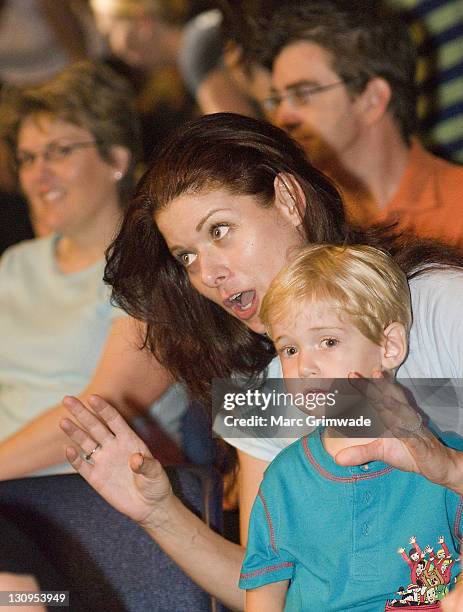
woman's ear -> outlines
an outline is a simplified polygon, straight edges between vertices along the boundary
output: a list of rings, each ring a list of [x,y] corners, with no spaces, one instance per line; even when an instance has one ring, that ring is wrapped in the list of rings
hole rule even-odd
[[[300,185],[293,175],[286,173],[279,173],[274,180],[275,205],[283,216],[296,227],[300,226],[306,200],[305,195]]]
[[[131,159],[131,154],[129,150],[125,147],[120,145],[113,145],[110,150],[111,160],[110,165],[114,174],[113,175],[114,179],[117,181],[121,180],[126,173],[129,167]]]
[[[405,328],[402,323],[393,322],[384,329],[384,339],[382,357],[382,367],[386,370],[393,370],[399,367],[405,359],[407,352],[407,336]]]

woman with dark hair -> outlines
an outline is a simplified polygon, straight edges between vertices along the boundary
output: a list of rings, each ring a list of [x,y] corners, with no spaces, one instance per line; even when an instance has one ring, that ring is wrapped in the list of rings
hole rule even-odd
[[[146,345],[175,379],[183,381],[198,398],[210,399],[212,379],[234,375],[257,376],[266,368],[278,372],[274,349],[259,319],[259,307],[269,284],[295,250],[305,243],[370,244],[389,252],[409,276],[414,314],[409,355],[398,375],[404,377],[458,377],[463,365],[460,347],[463,330],[459,310],[463,292],[463,259],[460,253],[433,243],[411,242],[382,226],[363,233],[347,225],[339,194],[329,181],[306,161],[303,151],[282,131],[265,123],[232,114],[209,115],[179,129],[160,149],[143,179],[109,255],[106,276],[118,305],[147,324]],[[232,607],[240,610],[244,603],[236,585],[244,550],[210,531],[174,497],[164,471],[112,407],[97,396],[88,400],[98,419],[73,397],[64,400],[80,426],[65,418],[61,426],[84,454],[94,451],[92,465],[83,461],[75,448],[66,450],[69,461],[111,504],[138,522],[201,586]],[[246,542],[249,513],[265,468],[282,447],[276,439],[240,439],[229,440],[238,448],[242,543]],[[411,462],[408,441],[390,440],[379,451],[385,460],[400,445],[400,467],[421,472],[438,481],[456,456],[441,444],[423,426],[419,433],[443,470],[430,473],[422,456]],[[456,474],[446,479],[446,486],[463,489]]]

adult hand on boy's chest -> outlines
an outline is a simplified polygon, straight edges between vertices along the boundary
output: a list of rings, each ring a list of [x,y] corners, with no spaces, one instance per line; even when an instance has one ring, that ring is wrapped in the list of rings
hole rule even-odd
[[[420,413],[411,405],[403,388],[388,375],[375,370],[372,375],[372,379],[365,385],[366,379],[356,372],[349,375],[353,386],[367,397],[370,404],[378,415],[388,431],[386,436],[364,445],[354,446],[342,450],[334,457],[339,465],[360,465],[374,460],[381,461],[401,470],[419,473],[431,481],[454,490],[459,494],[463,494],[463,453],[445,446],[424,424]],[[360,385],[355,381],[359,379],[363,379]]]

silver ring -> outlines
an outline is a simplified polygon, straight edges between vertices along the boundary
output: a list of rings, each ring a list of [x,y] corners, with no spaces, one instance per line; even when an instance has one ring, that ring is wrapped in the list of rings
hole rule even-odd
[[[99,449],[101,448],[101,444],[97,443],[97,444],[94,449],[84,456],[85,461],[89,461],[94,453]]]

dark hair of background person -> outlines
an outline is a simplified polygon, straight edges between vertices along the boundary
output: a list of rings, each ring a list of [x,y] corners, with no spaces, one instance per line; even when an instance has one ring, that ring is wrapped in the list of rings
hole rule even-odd
[[[119,234],[109,249],[105,279],[113,288],[113,301],[136,318],[147,322],[146,344],[159,361],[170,371],[175,379],[185,382],[192,393],[209,406],[212,378],[225,378],[238,373],[252,378],[260,374],[275,355],[273,345],[265,336],[255,333],[216,304],[199,294],[190,283],[186,269],[171,255],[153,216],[180,195],[205,193],[217,189],[224,189],[232,195],[251,195],[261,207],[271,207],[274,202],[274,179],[281,173],[291,174],[301,186],[307,203],[303,219],[303,232],[308,243],[363,244],[374,246],[390,253],[410,279],[435,264],[463,266],[463,254],[443,245],[397,234],[391,226],[375,226],[365,232],[347,225],[341,196],[331,182],[308,162],[302,149],[283,131],[265,122],[230,113],[220,113],[206,116],[182,126],[163,143],[139,185],[137,193],[128,210]]]
[[[111,147],[118,145],[125,147],[131,154],[131,160],[127,171],[119,183],[120,203],[125,206],[134,189],[134,172],[141,155],[141,132],[132,89],[126,80],[105,65],[89,61],[81,61],[72,64],[50,80],[40,85],[21,89],[6,88],[3,93],[3,97],[0,109],[1,123],[1,135],[9,143],[13,156],[16,150],[18,134],[22,121],[27,117],[46,113],[57,119],[79,126],[91,132],[95,139],[98,152],[105,161],[111,161]]]
[[[248,52],[264,65],[271,67],[275,59],[284,47],[294,42],[305,41],[313,42],[329,52],[332,60],[332,68],[346,84],[353,96],[362,92],[371,78],[382,77],[390,84],[392,93],[389,109],[395,118],[404,139],[408,142],[417,127],[416,106],[418,89],[415,82],[417,57],[416,49],[404,18],[377,0],[324,0],[288,0],[276,6],[275,0],[267,0],[268,10],[261,12],[260,17],[252,17],[254,43]]]
[[[97,10],[105,11],[114,16],[121,18],[130,18],[137,17],[141,15],[150,15],[167,24],[173,26],[182,26],[191,18],[200,12],[209,8],[211,3],[207,0],[105,0],[102,2],[99,0],[91,0],[90,3]]]

